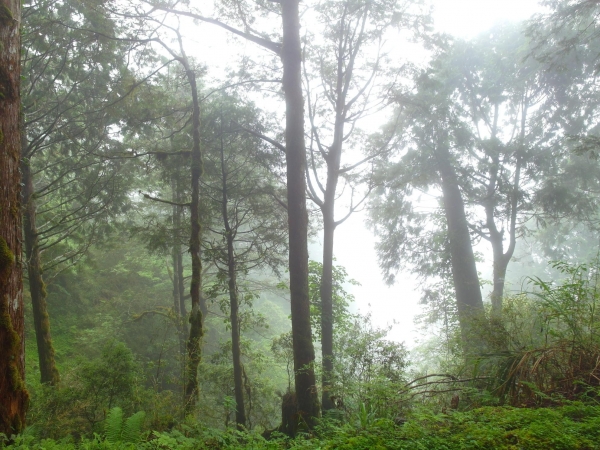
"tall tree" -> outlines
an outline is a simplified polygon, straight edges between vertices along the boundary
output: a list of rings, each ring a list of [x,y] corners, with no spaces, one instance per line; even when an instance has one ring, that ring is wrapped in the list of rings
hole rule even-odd
[[[43,271],[48,275],[78,260],[97,237],[101,221],[115,212],[115,203],[122,205],[125,198],[119,181],[120,163],[107,161],[106,151],[115,149],[118,140],[112,139],[108,128],[117,126],[121,116],[113,106],[124,93],[123,81],[130,82],[132,76],[123,60],[127,50],[123,44],[78,29],[91,26],[91,22],[108,29],[115,25],[102,13],[84,4],[38,0],[28,4],[23,10],[22,59],[23,72],[29,74],[24,80],[22,88],[23,117],[22,164],[24,238],[26,261],[42,383],[57,384],[59,379],[54,358]],[[53,256],[43,259],[44,251]]]
[[[426,29],[427,17],[421,9],[419,1],[406,0],[360,1],[323,1],[315,9],[318,14],[318,22],[323,28],[324,43],[315,45],[313,36],[307,36],[305,45],[304,74],[310,125],[309,166],[308,177],[309,195],[321,211],[323,222],[323,271],[320,290],[321,294],[322,397],[321,402],[323,411],[334,408],[329,391],[329,378],[334,366],[333,343],[333,260],[335,231],[363,202],[370,191],[369,187],[356,199],[351,197],[348,209],[340,219],[335,219],[336,201],[340,195],[338,187],[340,179],[351,186],[354,195],[359,172],[365,169],[374,158],[381,157],[393,147],[392,141],[396,131],[392,127],[372,142],[358,159],[342,166],[344,154],[365,145],[360,139],[360,121],[365,115],[380,112],[388,105],[387,94],[391,88],[389,80],[381,80],[382,74],[389,70],[385,63],[384,47],[385,37],[392,27],[418,34]]]
[[[464,220],[471,240],[483,239],[489,242],[492,250],[493,266],[492,315],[498,318],[501,314],[506,272],[517,242],[529,218],[540,215],[543,199],[558,189],[543,193],[545,180],[557,181],[557,168],[560,160],[546,143],[553,134],[536,122],[549,123],[543,117],[547,111],[540,107],[544,98],[544,90],[540,83],[539,63],[526,57],[530,48],[520,26],[497,26],[493,31],[469,42],[457,41],[448,44],[432,62],[429,69],[423,73],[417,86],[421,93],[411,100],[415,123],[419,121],[418,116],[440,127],[446,126],[451,145],[438,156],[439,168],[447,168],[441,173],[443,202],[446,206],[447,180],[452,179],[452,183],[460,192]],[[424,168],[431,162],[424,147],[420,154],[409,151],[400,164],[407,166],[404,181],[420,188],[437,184],[418,168]],[[433,117],[423,101],[418,99],[419,95],[436,96],[430,100],[432,105],[442,105],[446,112],[443,116]],[[387,235],[381,256],[389,262],[398,256],[389,251],[395,231]],[[402,226],[403,237],[396,235],[396,241],[406,242],[419,228]],[[410,124],[406,142],[416,143],[415,126]],[[434,173],[435,167],[429,166],[430,173]],[[396,180],[402,186],[401,177]],[[407,199],[410,194],[401,197]]]
[[[535,61],[525,59],[529,48],[520,26],[503,25],[495,27],[493,31],[470,42],[455,42],[446,57],[446,77],[456,83],[454,100],[461,113],[461,121],[470,138],[463,143],[463,155],[460,162],[461,185],[470,204],[478,205],[469,226],[477,235],[490,243],[493,261],[493,287],[491,295],[492,312],[495,317],[501,316],[506,272],[524,223],[533,212],[534,205],[530,200],[540,177],[535,172],[547,173],[552,164],[550,154],[547,162],[541,157],[542,149],[538,143],[539,128],[531,125],[531,113],[539,104],[542,91],[537,74],[539,67]],[[478,220],[479,215],[484,219]]]
[[[234,383],[236,406],[236,422],[240,428],[247,426],[245,399],[244,367],[242,361],[241,335],[244,325],[243,305],[247,302],[242,287],[250,271],[269,268],[277,273],[283,262],[281,257],[287,250],[287,231],[284,206],[272,199],[279,197],[279,190],[272,170],[280,165],[280,156],[264,146],[261,140],[254,135],[238,131],[240,124],[244,122],[244,128],[261,129],[256,122],[257,111],[250,106],[244,106],[234,98],[223,95],[206,106],[212,111],[205,119],[206,177],[204,189],[207,202],[217,214],[205,227],[211,232],[205,238],[206,254],[217,268],[217,281],[211,291],[212,298],[225,292],[229,299],[229,323],[231,334]]]
[[[161,5],[155,6],[179,15],[214,24],[267,49],[281,58],[283,69],[282,85],[286,107],[285,130],[285,146],[276,143],[271,139],[272,143],[285,150],[286,158],[287,198],[289,238],[289,264],[292,328],[294,355],[295,383],[299,412],[306,424],[311,428],[314,423],[314,418],[319,416],[320,411],[313,364],[315,359],[310,320],[310,306],[308,284],[308,218],[306,204],[306,155],[304,125],[304,102],[302,88],[301,63],[302,59],[300,27],[299,0],[283,0],[276,2],[277,6],[264,5],[263,12],[267,14],[280,14],[283,34],[281,42],[276,42],[253,30],[245,16],[240,18],[246,29],[242,31],[230,26],[224,22],[213,18],[208,18],[194,12],[178,10]],[[245,8],[235,9],[244,15]],[[232,8],[230,14],[236,15]]]
[[[417,78],[417,91],[415,95],[403,99],[404,108],[402,122],[407,148],[401,160],[386,167],[382,178],[388,178],[377,190],[380,197],[373,202],[372,220],[381,239],[377,246],[379,260],[388,281],[393,282],[395,269],[409,264],[419,274],[426,277],[443,272],[440,268],[447,260],[454,283],[455,301],[465,350],[477,348],[472,324],[483,316],[483,303],[467,217],[464,192],[461,186],[458,172],[461,149],[467,134],[459,119],[459,114],[450,98],[453,88],[444,77],[433,71],[426,71]],[[426,221],[427,215],[414,211],[411,201],[414,189],[425,189],[434,185],[442,191],[440,201],[444,219],[441,224],[443,232],[433,229],[431,222]],[[437,269],[430,268],[438,263]]]
[[[24,360],[24,314],[22,278],[20,195],[20,179],[19,166],[21,149],[20,114],[20,46],[21,2],[16,0],[3,0],[0,4],[0,178],[0,345],[2,349],[0,356],[0,432],[10,435],[21,432],[25,425],[25,417],[28,401],[28,393],[25,387]]]

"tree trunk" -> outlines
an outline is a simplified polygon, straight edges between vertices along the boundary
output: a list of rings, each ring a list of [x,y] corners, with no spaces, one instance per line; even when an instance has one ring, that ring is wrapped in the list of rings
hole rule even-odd
[[[200,244],[201,232],[199,210],[200,202],[199,198],[200,180],[202,173],[202,157],[200,145],[200,112],[195,73],[189,66],[184,56],[181,61],[184,66],[191,87],[193,106],[193,145],[191,157],[191,186],[192,190],[191,209],[191,226],[190,249],[192,264],[192,273],[190,290],[192,309],[190,315],[190,332],[187,345],[188,359],[185,409],[187,414],[193,413],[199,392],[198,379],[198,369],[201,359],[201,341],[203,334],[203,317],[200,307],[202,279],[201,248]]]
[[[335,226],[334,217],[335,187],[330,191],[330,178],[328,177],[327,187],[325,195],[325,201],[322,208],[324,230],[323,247],[323,259],[321,283],[320,288],[321,310],[321,328],[322,334],[321,338],[322,352],[322,410],[326,411],[334,408],[333,403],[330,398],[331,396],[330,390],[331,378],[333,371],[333,295],[333,251]],[[333,195],[326,195],[332,191]]]
[[[509,261],[512,256],[512,252],[509,254],[505,254],[503,250],[503,236],[499,233],[496,235],[491,234],[490,239],[493,251],[493,289],[490,296],[492,305],[492,315],[495,317],[500,317],[502,313],[503,293],[504,289],[506,272]]]
[[[334,365],[333,342],[333,259],[334,235],[336,227],[335,216],[335,206],[337,187],[341,162],[342,149],[344,133],[346,98],[342,91],[343,76],[340,60],[338,70],[338,80],[336,88],[336,114],[333,140],[326,159],[327,169],[327,179],[323,203],[321,207],[324,231],[323,246],[323,271],[321,280],[320,291],[322,315],[321,319],[322,335],[321,341],[322,347],[322,410],[326,411],[335,408],[331,400],[330,383]],[[351,77],[351,72],[346,75]]]
[[[283,66],[283,87],[286,105],[286,127],[285,134],[286,148],[289,239],[289,261],[291,308],[294,363],[296,395],[298,400],[299,414],[309,427],[314,426],[314,418],[319,416],[320,411],[313,364],[315,359],[310,318],[310,306],[308,282],[308,256],[307,243],[308,221],[305,189],[306,153],[304,137],[304,109],[301,76],[301,55],[299,9],[299,0],[282,0],[283,46],[281,55]]]
[[[523,109],[520,127],[520,137],[519,148],[516,152],[516,164],[510,201],[509,238],[509,243],[506,252],[504,252],[502,233],[498,232],[493,216],[495,204],[494,197],[496,187],[497,171],[496,167],[493,167],[490,179],[490,184],[488,188],[488,196],[490,201],[486,208],[486,215],[488,227],[490,234],[490,240],[493,251],[493,290],[491,294],[492,310],[492,317],[499,320],[502,316],[503,296],[507,267],[514,253],[516,245],[516,226],[522,163],[521,153],[525,148],[525,133],[528,110],[528,99],[525,94],[523,101]]]
[[[182,376],[184,371],[183,361],[185,357],[187,329],[184,319],[187,315],[181,309],[181,301],[183,290],[181,247],[179,240],[179,234],[181,230],[181,207],[175,204],[180,202],[180,198],[178,190],[178,174],[174,174],[171,181],[173,206],[172,207],[172,220],[174,241],[172,247],[173,283],[173,309],[177,323],[177,328],[179,344],[179,357],[182,362]]]
[[[236,261],[234,249],[234,232],[230,225],[227,206],[228,202],[228,198],[227,171],[225,161],[221,129],[221,143],[220,154],[222,189],[222,198],[221,203],[223,223],[225,228],[227,247],[228,287],[230,302],[230,315],[232,339],[232,354],[234,374],[234,388],[236,404],[236,425],[241,429],[246,426],[246,420],[244,396],[243,369],[241,359],[239,309],[239,301],[236,271]]]
[[[20,34],[21,2],[17,0],[0,0],[0,350],[0,432],[9,436],[21,432],[25,425],[25,415],[29,399],[24,380],[24,316],[21,249],[20,177],[19,170],[21,147],[20,122]]]
[[[444,209],[447,222],[452,271],[456,295],[456,299],[462,338],[465,348],[471,348],[471,344],[478,338],[472,334],[474,321],[482,317],[484,311],[481,292],[465,209],[456,174],[451,162],[447,145],[443,141],[439,146],[437,154],[438,167],[441,177]]]
[[[21,163],[23,194],[22,198],[24,206],[23,217],[23,225],[26,257],[29,280],[29,286],[32,303],[32,308],[37,346],[41,379],[41,383],[46,383],[54,386],[59,383],[59,374],[55,362],[55,353],[52,342],[46,298],[47,294],[42,275],[42,267],[38,236],[36,225],[36,205],[34,195],[33,179],[28,159],[24,158]]]

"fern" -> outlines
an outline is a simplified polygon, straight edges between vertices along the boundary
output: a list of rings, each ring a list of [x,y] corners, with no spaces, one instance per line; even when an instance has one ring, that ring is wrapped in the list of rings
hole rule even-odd
[[[145,412],[139,410],[138,412],[126,419],[122,431],[122,442],[136,443],[140,441],[140,437],[142,426],[144,422],[145,418]]]
[[[105,423],[105,438],[108,442],[112,443],[116,443],[121,442],[121,438],[123,429],[123,410],[119,407],[113,407],[109,412],[106,418]]]
[[[125,420],[122,409],[118,407],[114,407],[109,412],[105,421],[105,440],[110,443],[114,444],[119,443],[136,443],[140,441],[141,430],[145,419],[145,412],[139,411]]]

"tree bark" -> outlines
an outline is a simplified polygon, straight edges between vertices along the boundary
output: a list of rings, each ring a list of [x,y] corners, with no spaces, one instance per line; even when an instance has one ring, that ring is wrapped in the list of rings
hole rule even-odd
[[[335,195],[333,195],[331,201],[328,201],[329,185],[329,177],[327,187],[324,204],[322,208],[324,230],[323,233],[323,256],[322,275],[320,288],[321,310],[321,335],[322,357],[322,411],[333,409],[334,405],[330,398],[331,394],[330,390],[332,373],[334,368],[333,339],[333,255],[335,224],[334,219],[334,210]],[[335,194],[335,186],[332,191]]]
[[[289,262],[293,349],[296,392],[300,416],[310,429],[314,424],[314,418],[319,416],[320,410],[313,364],[315,357],[310,319],[310,306],[308,282],[308,256],[307,243],[308,221],[305,190],[306,154],[304,134],[304,105],[301,76],[301,53],[299,11],[299,0],[282,0],[283,44],[281,55],[283,66],[283,87],[286,105],[286,128],[285,132],[286,150],[288,218],[289,230]]]
[[[190,249],[192,264],[192,274],[190,290],[192,309],[190,315],[190,332],[187,345],[188,357],[185,411],[189,414],[193,412],[199,394],[198,377],[198,369],[201,359],[201,341],[203,334],[203,315],[200,308],[202,279],[201,247],[200,243],[201,231],[199,205],[200,179],[203,169],[200,141],[200,111],[195,72],[190,68],[185,56],[179,60],[183,64],[191,88],[193,105],[193,116],[192,120],[193,134],[193,146],[191,156],[191,186],[192,190],[191,209],[191,226]]]
[[[36,225],[36,205],[34,195],[33,179],[28,159],[23,158],[21,163],[23,194],[23,224],[26,260],[29,279],[29,288],[31,296],[34,323],[41,379],[41,383],[56,386],[59,382],[59,374],[55,362],[55,353],[51,336],[49,318],[46,299],[47,295],[42,273],[42,267],[38,236]]]
[[[241,360],[240,333],[239,308],[239,300],[236,271],[236,259],[234,249],[234,245],[235,231],[231,229],[227,207],[228,201],[228,175],[225,160],[222,138],[222,129],[221,131],[221,141],[220,154],[222,190],[222,197],[221,204],[223,223],[225,230],[227,249],[228,287],[230,302],[230,315],[232,339],[232,352],[234,379],[234,389],[236,404],[236,423],[239,429],[243,429],[246,425],[245,403],[244,398],[243,368]]]
[[[173,309],[177,323],[177,328],[179,343],[179,356],[182,360],[182,365],[185,354],[187,330],[184,319],[187,315],[181,310],[181,301],[183,290],[181,247],[178,237],[181,229],[181,207],[176,204],[180,202],[178,187],[178,174],[174,174],[171,181],[173,206],[172,207],[172,220],[174,241],[172,247],[173,283]]]
[[[21,148],[20,121],[20,32],[21,2],[17,0],[0,0],[0,350],[0,431],[8,436],[21,432],[25,425],[25,415],[29,399],[24,380],[24,310],[23,299],[21,241],[20,179],[19,168]]]
[[[335,408],[331,399],[330,386],[334,365],[333,342],[333,259],[334,237],[336,226],[334,214],[336,195],[341,159],[344,117],[339,107],[337,110],[334,137],[327,160],[327,179],[323,203],[321,207],[323,219],[323,268],[320,288],[321,306],[322,314],[321,319],[322,371],[322,410],[326,411]]]
[[[455,171],[452,165],[447,144],[442,140],[437,149],[437,157],[438,169],[440,173],[444,207],[447,223],[452,272],[456,295],[456,299],[462,338],[465,348],[471,348],[472,341],[477,338],[472,332],[474,321],[483,316],[484,310],[476,264],[462,196]]]

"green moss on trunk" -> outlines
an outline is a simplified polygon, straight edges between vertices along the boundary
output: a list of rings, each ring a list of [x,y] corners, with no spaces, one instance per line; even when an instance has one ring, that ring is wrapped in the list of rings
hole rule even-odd
[[[15,259],[13,254],[6,242],[1,236],[0,238],[0,284],[4,283],[10,274],[11,268],[14,263]]]

